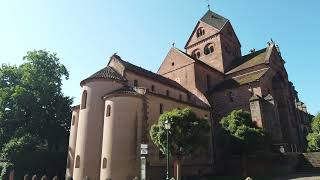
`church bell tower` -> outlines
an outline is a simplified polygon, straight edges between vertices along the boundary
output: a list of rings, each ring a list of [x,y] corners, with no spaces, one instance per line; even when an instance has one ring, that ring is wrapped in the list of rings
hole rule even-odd
[[[203,17],[198,22],[193,31],[185,46],[186,53],[193,57],[195,59],[197,59],[205,63],[219,71],[223,73],[227,72],[231,66],[233,60],[237,58],[241,57],[241,45],[237,37],[229,20],[213,12],[209,9]]]

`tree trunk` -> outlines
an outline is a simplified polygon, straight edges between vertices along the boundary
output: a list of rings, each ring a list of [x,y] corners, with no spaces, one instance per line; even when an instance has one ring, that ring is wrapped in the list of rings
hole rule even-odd
[[[174,161],[174,174],[175,180],[181,180],[182,173],[181,172],[181,160],[182,159],[178,158]]]
[[[246,152],[242,152],[241,157],[242,165],[243,177],[246,178],[248,174],[247,169],[247,153]]]

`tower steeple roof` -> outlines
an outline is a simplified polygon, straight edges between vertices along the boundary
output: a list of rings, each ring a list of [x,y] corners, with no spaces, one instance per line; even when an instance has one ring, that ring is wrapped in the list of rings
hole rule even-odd
[[[219,29],[217,30],[221,30],[224,26],[229,20],[226,18],[210,10],[209,9],[203,17],[202,17],[200,21],[201,21],[211,26],[214,26],[212,27]]]

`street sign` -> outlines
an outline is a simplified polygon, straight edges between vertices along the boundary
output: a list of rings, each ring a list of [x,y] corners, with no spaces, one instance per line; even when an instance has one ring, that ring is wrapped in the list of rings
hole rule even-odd
[[[140,154],[143,155],[147,155],[148,153],[148,144],[141,144],[141,149]]]

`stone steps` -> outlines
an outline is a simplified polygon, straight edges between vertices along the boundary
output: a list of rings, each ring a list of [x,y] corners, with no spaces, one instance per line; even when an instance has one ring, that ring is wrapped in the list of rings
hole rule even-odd
[[[300,158],[300,162],[298,167],[298,171],[301,172],[320,172],[320,152],[315,152],[311,153],[305,153],[301,154]]]

